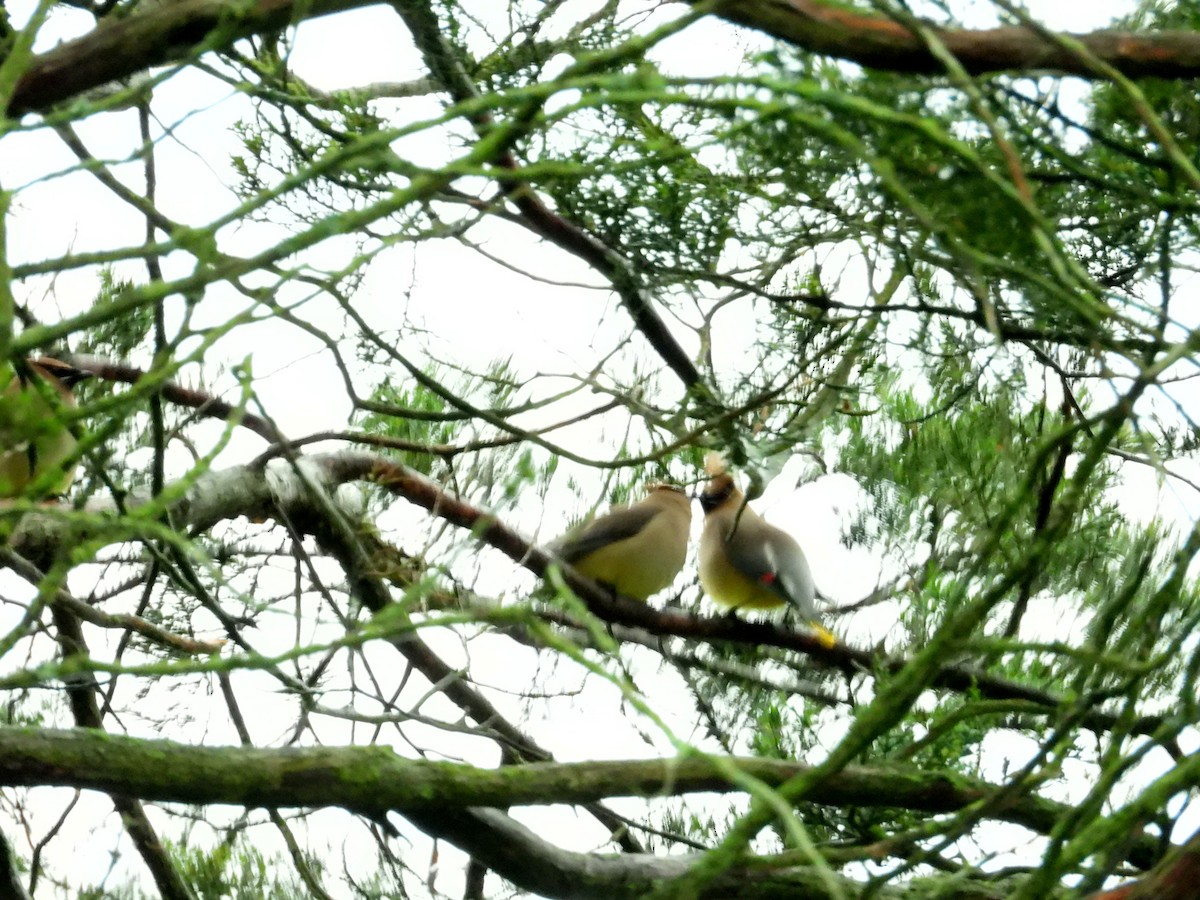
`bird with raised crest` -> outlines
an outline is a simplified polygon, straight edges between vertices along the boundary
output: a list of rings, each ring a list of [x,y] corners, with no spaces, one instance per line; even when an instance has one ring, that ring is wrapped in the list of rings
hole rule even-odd
[[[700,496],[705,522],[700,544],[699,565],[701,586],[713,601],[731,609],[772,609],[789,605],[797,610],[804,621],[812,626],[823,642],[830,646],[836,641],[819,623],[815,586],[807,560],[798,543],[789,534],[767,522],[751,508],[718,454],[709,454],[705,468],[710,478]]]

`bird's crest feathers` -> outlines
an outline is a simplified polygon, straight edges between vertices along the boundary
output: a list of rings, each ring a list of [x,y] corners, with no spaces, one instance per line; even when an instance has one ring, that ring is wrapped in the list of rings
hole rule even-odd
[[[728,463],[719,451],[711,451],[705,456],[704,469],[705,473],[710,477],[716,477],[728,473]]]
[[[687,496],[687,491],[681,486],[676,484],[665,482],[652,482],[645,485],[645,494],[650,495],[656,492],[668,492]]]

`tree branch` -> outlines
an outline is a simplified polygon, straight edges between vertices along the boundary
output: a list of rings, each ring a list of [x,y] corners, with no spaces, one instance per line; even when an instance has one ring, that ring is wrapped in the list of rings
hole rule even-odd
[[[920,74],[943,74],[946,69],[922,38],[892,19],[817,0],[719,0],[714,14],[731,22],[752,28],[812,52],[848,60],[879,70]],[[1005,71],[1052,72],[1092,79],[1103,78],[1090,62],[1026,27],[1006,27],[980,30],[933,28],[934,34],[970,75]],[[1089,33],[1069,35],[1094,56],[1126,76],[1188,79],[1200,76],[1200,35],[1193,31],[1161,31],[1142,34],[1128,31],[1102,30]]]
[[[700,616],[681,611],[660,609],[608,593],[563,565],[563,577],[595,616],[609,623],[644,629],[653,633],[711,642],[728,641],[750,646],[768,646],[803,653],[818,664],[852,674],[899,673],[909,662],[909,658],[851,646],[840,641],[831,647],[812,632],[799,632],[768,622],[752,622],[725,616]],[[561,565],[553,556],[492,516],[447,492],[443,486],[394,461],[359,451],[303,457],[296,462],[309,478],[327,489],[357,481],[369,481],[465,530],[541,577],[551,565]],[[237,467],[206,473],[171,512],[180,527],[202,532],[219,522],[245,516],[253,520],[277,519],[302,526],[307,534],[325,515],[315,504],[307,483],[288,468],[273,469],[269,479],[260,468]],[[976,693],[983,699],[1025,701],[1029,715],[1051,715],[1073,704],[1051,692],[963,665],[946,664],[935,675],[929,687]],[[1129,722],[1120,714],[1093,709],[1078,717],[1080,725],[1099,734],[1119,727],[1125,733],[1154,736],[1166,721],[1162,715],[1146,715]],[[22,519],[11,546],[28,557],[25,547],[53,546],[64,534],[60,518],[32,512]],[[386,591],[372,599],[372,585],[359,585],[355,590],[364,604],[375,611],[389,604]],[[1171,739],[1163,745],[1177,756]],[[131,497],[126,504],[135,508],[139,498]]]
[[[1090,895],[1088,900],[1191,900],[1196,896],[1197,886],[1200,882],[1200,832],[1196,832],[1185,844],[1174,849],[1145,877],[1136,881]]]
[[[173,0],[120,19],[106,19],[89,33],[35,57],[16,85],[7,113],[15,117],[28,112],[43,112],[88,90],[167,63],[184,61],[205,51],[223,49],[239,39],[284,28],[299,21],[375,4],[379,0],[266,0],[232,5],[218,0]],[[944,69],[921,39],[891,19],[812,0],[724,0],[717,5],[715,14],[733,23],[759,30],[805,49],[886,70],[919,73],[941,73]],[[936,29],[936,34],[970,74],[1004,71],[1050,71],[1090,78],[1099,77],[1086,61],[1025,27],[1010,27],[980,30]],[[1105,30],[1073,35],[1092,55],[1127,76],[1184,79],[1200,76],[1200,34],[1190,31],[1135,32]],[[407,2],[393,4],[404,13]]]
[[[108,793],[127,833],[149,870],[162,897],[168,900],[194,900],[194,895],[169,857],[140,800],[119,784],[114,783]],[[96,685],[92,676],[85,671],[67,680],[67,694],[76,724],[80,729],[88,729],[87,737],[92,740],[104,740],[107,736],[97,736],[95,732],[103,732],[104,725],[96,697]],[[50,607],[63,660],[86,661],[88,652],[79,618],[62,604],[56,603]],[[68,735],[85,732],[59,732]]]
[[[687,388],[709,394],[699,372],[654,307],[653,301],[644,288],[644,280],[629,261],[579,226],[549,209],[520,176],[520,165],[508,145],[495,161],[500,167],[513,173],[513,177],[499,179],[501,188],[534,233],[586,262],[609,281],[638,330]],[[435,14],[426,2],[405,1],[392,3],[410,30],[433,75],[456,102],[478,99],[480,94],[445,37]],[[471,122],[481,137],[493,128],[492,116],[482,112]],[[517,114],[532,121],[535,110],[530,109]]]
[[[199,417],[216,419],[224,421],[234,421],[270,442],[279,442],[284,440],[272,423],[203,391],[186,388],[173,382],[165,382],[159,388],[160,396],[174,404],[193,409]],[[86,371],[105,381],[134,385],[147,375],[146,370],[100,358],[77,354],[61,354],[60,358],[82,371]]]
[[[56,785],[123,793],[143,800],[281,808],[337,806],[361,813],[439,814],[476,807],[590,803],[613,797],[652,797],[742,790],[727,777],[730,767],[773,788],[813,768],[802,763],[746,757],[718,758],[698,755],[673,759],[597,761],[578,763],[528,763],[484,769],[458,763],[405,759],[386,747],[325,747],[266,749],[237,746],[190,746],[166,740],[149,740],[81,731],[13,727],[0,729],[0,784],[7,786]],[[994,795],[1002,786],[939,771],[914,772],[851,766],[817,786],[804,801],[821,806],[852,807],[888,806],[932,814],[956,812]],[[1025,795],[993,811],[992,817],[1046,835],[1071,807],[1052,801]],[[1145,836],[1128,849],[1129,862],[1149,869],[1158,859],[1158,841]],[[1200,761],[1188,763],[1200,771]]]
[[[850,673],[898,672],[908,666],[909,658],[849,646],[839,641],[831,647],[814,633],[792,631],[770,623],[745,621],[726,616],[704,617],[671,610],[658,610],[648,605],[609,594],[564,566],[564,578],[592,612],[606,622],[647,629],[651,632],[708,641],[730,641],[750,645],[772,646],[804,653],[818,663]],[[379,458],[371,471],[370,480],[464,529],[542,577],[551,563],[558,563],[547,551],[533,544],[486,513],[446,493],[441,486],[400,465]],[[1030,702],[1030,713],[1050,713],[1070,704],[1049,692],[964,666],[949,663],[940,669],[929,686],[964,692],[974,691],[987,698]],[[1129,724],[1116,714],[1092,710],[1079,718],[1084,727],[1097,732],[1109,731],[1119,724],[1134,734],[1153,735],[1164,723],[1162,716],[1144,716]],[[340,454],[340,464],[366,468],[370,463],[359,454]]]
[[[104,19],[89,33],[35,57],[16,85],[6,114],[15,118],[27,112],[43,112],[88,90],[170,62],[186,60],[208,50],[221,49],[244,37],[280,29],[298,21],[374,4],[378,0],[260,0],[233,4],[217,0],[172,0],[120,19]]]

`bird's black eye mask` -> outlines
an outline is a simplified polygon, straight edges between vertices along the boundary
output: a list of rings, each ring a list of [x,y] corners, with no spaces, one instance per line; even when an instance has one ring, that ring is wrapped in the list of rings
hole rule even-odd
[[[727,500],[733,489],[731,482],[723,485],[715,491],[705,491],[700,494],[699,501],[703,511],[707,513],[718,507]]]

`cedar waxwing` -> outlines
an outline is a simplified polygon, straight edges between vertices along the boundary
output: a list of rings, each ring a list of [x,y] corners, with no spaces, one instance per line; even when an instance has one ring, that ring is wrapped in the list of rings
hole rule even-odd
[[[31,484],[47,472],[61,467],[74,451],[75,439],[62,416],[62,407],[75,407],[72,387],[91,374],[49,357],[27,359],[17,370],[7,366],[0,367],[0,498],[20,497]],[[53,495],[64,493],[74,479],[74,465],[63,470],[61,478],[47,489],[46,494]],[[51,403],[32,380],[41,379],[58,394],[59,404]]]
[[[819,615],[815,602],[815,586],[805,556],[797,543],[790,535],[768,523],[749,507],[719,457],[710,456],[705,468],[712,477],[699,498],[706,517],[701,539],[699,562],[700,582],[706,593],[717,603],[734,608],[773,608],[788,604],[796,608],[805,622],[813,624],[826,642],[834,638],[818,624]]]
[[[580,573],[626,597],[643,601],[671,584],[684,565],[691,523],[691,500],[680,488],[665,484],[653,484],[648,487],[648,496],[638,503],[617,507],[551,543],[549,549]]]

